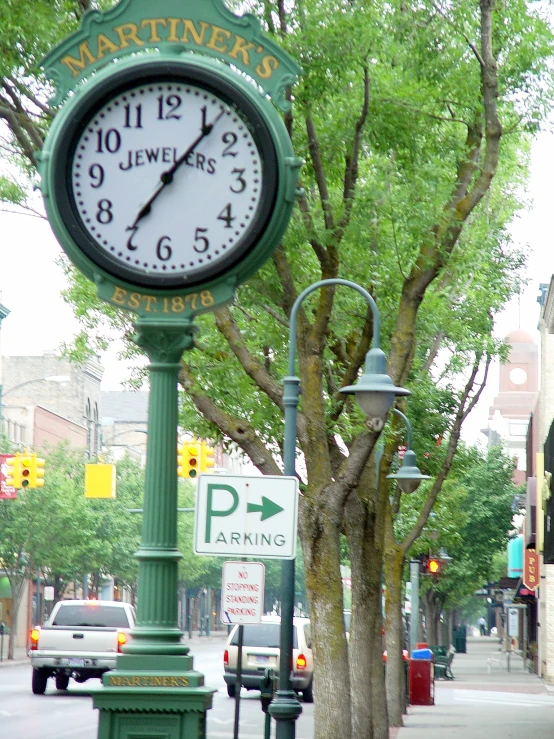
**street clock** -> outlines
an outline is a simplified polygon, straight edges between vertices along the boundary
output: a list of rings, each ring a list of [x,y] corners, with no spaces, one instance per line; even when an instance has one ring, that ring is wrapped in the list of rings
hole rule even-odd
[[[48,217],[57,236],[71,258],[89,277],[102,272],[120,283],[142,289],[187,290],[205,286],[243,265],[241,280],[267,258],[284,232],[294,200],[298,166],[284,125],[271,104],[249,83],[220,63],[207,59],[155,55],[128,60],[100,73],[74,95],[58,115],[46,142],[42,159],[45,201]]]

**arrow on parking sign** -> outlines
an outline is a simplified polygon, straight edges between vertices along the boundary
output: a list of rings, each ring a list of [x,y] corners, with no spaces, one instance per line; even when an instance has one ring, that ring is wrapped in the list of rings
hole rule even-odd
[[[256,512],[261,512],[261,522],[279,513],[284,510],[282,507],[264,496],[262,496],[262,504],[247,503],[247,513]]]

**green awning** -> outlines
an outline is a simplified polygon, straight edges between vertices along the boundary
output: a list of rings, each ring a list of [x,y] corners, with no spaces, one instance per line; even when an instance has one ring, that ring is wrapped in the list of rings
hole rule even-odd
[[[8,576],[4,576],[0,578],[0,598],[12,598],[11,588],[9,582]]]

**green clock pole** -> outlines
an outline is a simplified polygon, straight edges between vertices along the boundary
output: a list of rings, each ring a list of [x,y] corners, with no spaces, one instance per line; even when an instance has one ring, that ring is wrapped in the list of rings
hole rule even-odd
[[[145,351],[149,358],[150,389],[147,457],[141,546],[136,555],[139,562],[137,623],[118,658],[117,669],[103,676],[103,689],[93,694],[94,707],[100,709],[98,739],[129,739],[136,736],[169,737],[180,739],[206,739],[206,711],[211,707],[214,690],[203,686],[204,676],[193,670],[193,661],[178,625],[178,562],[181,556],[177,549],[177,427],[178,375],[183,351],[192,348],[194,327],[191,320],[138,319],[133,341]]]

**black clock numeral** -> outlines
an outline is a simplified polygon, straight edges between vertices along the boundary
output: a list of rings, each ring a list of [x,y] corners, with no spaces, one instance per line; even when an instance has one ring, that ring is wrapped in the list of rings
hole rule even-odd
[[[229,202],[224,208],[218,216],[218,220],[222,220],[226,222],[225,228],[232,228],[232,222],[237,218],[234,216],[232,216],[231,205]]]
[[[113,215],[112,211],[113,203],[108,199],[102,199],[97,202],[98,211],[96,214],[96,221],[104,225],[110,223],[113,219]]]
[[[207,237],[201,234],[207,233],[209,229],[205,228],[196,228],[195,233],[195,242],[203,242],[199,245],[195,243],[193,247],[195,251],[199,253],[203,253],[207,251],[209,247],[209,241]]]
[[[136,105],[132,110],[130,103],[124,106],[125,115],[125,119],[124,128],[142,128],[142,105],[140,104]]]
[[[159,240],[156,247],[156,256],[162,261],[166,261],[170,258],[172,254],[172,250],[169,244],[171,240],[169,236],[162,236]]]
[[[236,151],[231,151],[232,147],[237,143],[238,139],[237,135],[233,132],[229,131],[222,135],[222,139],[223,143],[227,145],[223,151],[222,157],[229,156],[236,157],[239,153]]]
[[[105,175],[103,167],[97,163],[93,163],[89,168],[88,173],[92,180],[91,187],[95,189],[99,188],[103,184]]]
[[[137,245],[132,244],[132,239],[139,227],[140,226],[136,225],[134,226],[128,227],[124,230],[132,232],[128,240],[126,245],[129,250],[135,250],[139,247]]]
[[[119,149],[121,145],[121,136],[118,130],[114,128],[111,128],[104,133],[103,129],[99,129],[97,132],[97,153],[103,153],[104,149],[110,153],[116,153]]]
[[[161,95],[157,98],[158,102],[158,120],[180,119],[181,115],[176,113],[182,103],[181,96],[174,94],[166,96]]]
[[[234,168],[231,173],[237,175],[235,184],[234,182],[232,187],[230,185],[230,189],[233,193],[238,194],[242,193],[247,187],[247,183],[243,177],[245,169]],[[239,185],[239,189],[235,189],[235,185]]]

